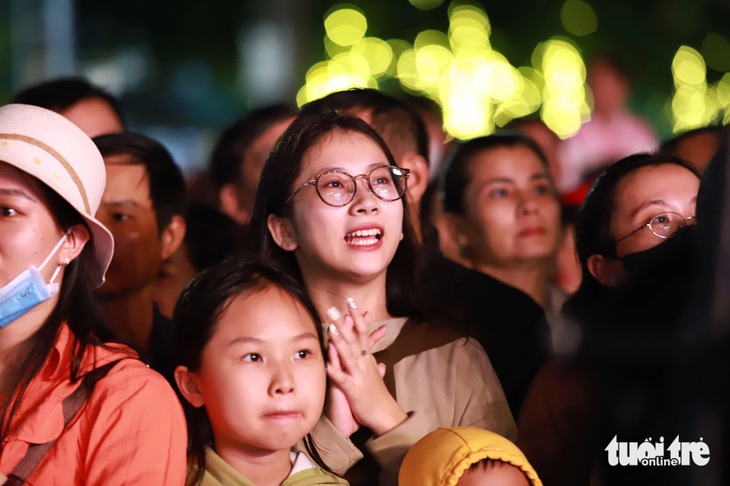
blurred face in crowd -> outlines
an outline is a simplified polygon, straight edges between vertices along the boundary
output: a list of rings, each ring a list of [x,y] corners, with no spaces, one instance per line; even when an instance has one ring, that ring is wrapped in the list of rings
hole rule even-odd
[[[239,223],[247,223],[250,218],[254,203],[258,185],[264,165],[271,151],[278,140],[294,119],[293,117],[280,121],[274,124],[265,131],[253,142],[245,153],[241,166],[241,178],[243,182],[239,190],[239,207],[240,213],[239,218],[236,218]]]
[[[116,113],[106,101],[100,98],[88,98],[80,101],[59,113],[81,128],[91,139],[100,135],[123,132],[124,128]]]
[[[523,146],[501,147],[483,151],[475,155],[470,162],[470,182],[464,193],[464,215],[454,215],[455,239],[460,246],[466,248],[474,268],[485,271],[491,268],[511,268],[517,266],[540,264],[553,256],[559,243],[560,223],[560,210],[554,186],[547,169],[533,151]]]
[[[150,194],[148,174],[145,165],[134,163],[135,159],[127,154],[105,157],[107,176],[107,183],[97,217],[113,233],[115,245],[114,255],[106,276],[106,281],[100,289],[103,295],[109,296],[136,291],[148,286],[153,282],[163,259],[163,250],[158,228],[155,211]]]

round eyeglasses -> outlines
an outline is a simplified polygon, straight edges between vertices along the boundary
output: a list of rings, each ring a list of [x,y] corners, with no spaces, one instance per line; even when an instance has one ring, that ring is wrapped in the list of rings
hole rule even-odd
[[[688,225],[692,225],[696,224],[695,216],[684,217],[676,212],[665,212],[656,215],[647,223],[633,230],[632,232],[616,241],[617,244],[636,233],[642,229],[647,228],[656,236],[663,239],[669,238],[680,229]]]
[[[395,166],[381,166],[373,169],[366,174],[353,176],[339,169],[333,169],[325,171],[306,181],[293,192],[286,201],[285,205],[289,203],[299,191],[310,185],[314,185],[318,195],[325,204],[334,207],[344,207],[354,199],[357,189],[357,179],[361,178],[365,179],[372,194],[382,201],[390,202],[398,200],[405,194],[408,176],[411,171]]]

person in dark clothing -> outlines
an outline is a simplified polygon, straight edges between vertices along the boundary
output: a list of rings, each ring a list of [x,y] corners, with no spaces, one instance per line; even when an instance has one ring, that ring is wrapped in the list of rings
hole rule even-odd
[[[573,354],[556,359],[541,370],[529,389],[519,417],[519,445],[547,485],[587,485],[592,477],[601,477],[601,484],[662,484],[676,472],[665,468],[609,466],[607,448],[615,436],[622,442],[643,442],[650,438],[668,437],[667,445],[681,431],[667,404],[682,397],[672,395],[678,324],[683,317],[694,280],[693,276],[696,233],[693,228],[700,175],[684,161],[668,155],[637,154],[623,159],[608,168],[595,182],[576,217],[576,246],[583,273],[581,287],[564,305],[564,315],[575,327],[580,338]]]
[[[104,283],[98,291],[111,327],[118,336],[137,346],[143,358],[147,359],[154,368],[171,380],[172,374],[166,342],[171,322],[162,315],[153,300],[153,287],[162,263],[176,251],[182,242],[186,231],[185,216],[185,186],[182,173],[165,147],[158,142],[140,134],[126,132],[96,137],[94,142],[104,158],[107,172],[107,183],[97,216],[112,232],[115,242],[115,253]]]
[[[550,355],[550,334],[544,309],[548,301],[548,275],[559,242],[560,222],[560,207],[547,160],[533,140],[521,134],[504,133],[470,140],[457,147],[445,174],[444,187],[444,207],[453,239],[458,246],[460,254],[470,265],[469,269],[464,268],[452,289],[454,306],[461,310],[469,331],[485,348],[499,377],[513,413],[518,413],[525,392],[531,380]]]

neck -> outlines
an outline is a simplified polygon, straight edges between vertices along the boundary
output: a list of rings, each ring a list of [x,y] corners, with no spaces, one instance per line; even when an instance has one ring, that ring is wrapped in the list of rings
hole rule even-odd
[[[347,298],[353,298],[360,312],[369,311],[372,323],[388,319],[392,317],[388,312],[387,307],[385,283],[386,279],[385,272],[383,275],[367,283],[345,282],[341,280],[313,279],[304,278],[305,287],[323,322],[330,321],[325,312],[332,307],[337,307],[343,314],[347,309]]]
[[[290,473],[292,468],[289,450],[267,451],[258,450],[244,446],[221,444],[216,440],[216,453],[227,463],[249,480],[258,486],[280,486]]]
[[[476,264],[474,269],[490,276],[506,284],[516,288],[529,296],[544,309],[546,305],[547,297],[546,298],[547,272],[546,265],[541,264],[537,265],[533,265],[517,268],[506,268],[493,266],[482,264]]]
[[[38,305],[5,327],[0,330],[0,395],[4,394],[8,386],[13,383],[21,371],[19,367],[30,351],[27,345],[32,337],[43,325],[47,320],[56,305],[58,298],[58,294]]]
[[[142,351],[149,354],[150,348],[150,338],[152,330],[154,317],[153,307],[152,290],[151,286],[120,296],[101,296],[103,306],[108,324],[118,338],[135,345]]]

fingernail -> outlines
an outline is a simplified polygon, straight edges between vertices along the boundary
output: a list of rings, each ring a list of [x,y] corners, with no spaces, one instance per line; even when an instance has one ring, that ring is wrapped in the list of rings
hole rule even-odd
[[[329,333],[335,336],[339,336],[339,332],[335,324],[330,324],[328,328]]]
[[[333,306],[334,307],[329,308],[326,312],[327,317],[331,320],[334,321],[338,320],[341,316],[342,315],[338,308]]]
[[[348,306],[352,309],[357,309],[357,306],[353,298],[350,297],[346,298]]]

